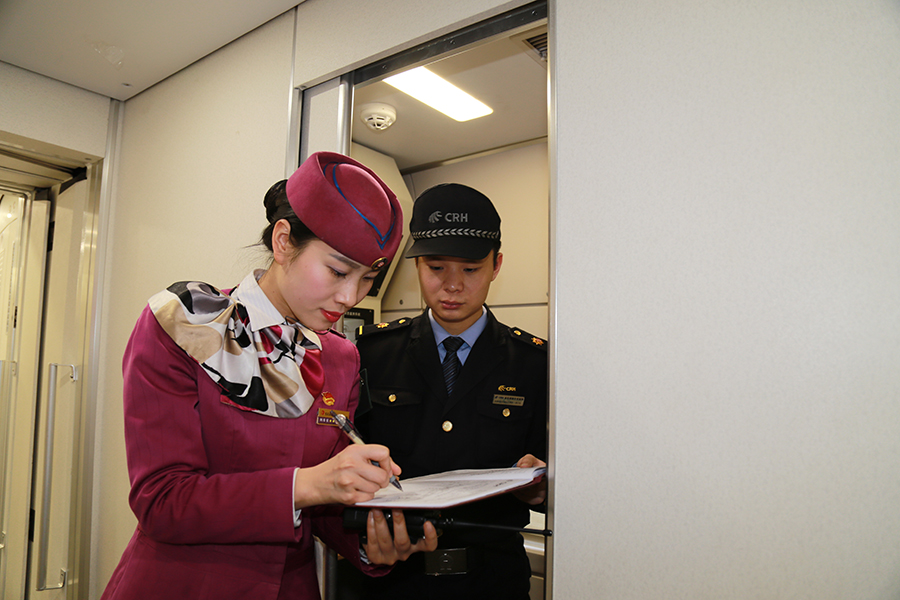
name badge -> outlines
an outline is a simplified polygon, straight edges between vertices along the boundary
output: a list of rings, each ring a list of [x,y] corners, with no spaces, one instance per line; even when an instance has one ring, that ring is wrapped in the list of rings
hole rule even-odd
[[[338,423],[335,420],[330,413],[333,409],[327,408],[319,408],[316,420],[316,424],[319,425],[335,427],[339,427]],[[334,412],[341,414],[349,420],[350,416],[349,411],[334,410]]]
[[[495,394],[493,397],[493,404],[498,405],[509,406],[513,406],[520,407],[524,405],[525,398],[522,396],[516,396]]]

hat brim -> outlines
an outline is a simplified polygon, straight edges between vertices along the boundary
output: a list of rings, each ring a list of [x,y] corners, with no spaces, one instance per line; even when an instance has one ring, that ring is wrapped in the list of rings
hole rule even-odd
[[[481,260],[488,256],[495,244],[492,240],[468,237],[450,236],[428,239],[422,239],[415,241],[404,256],[408,259],[423,256],[444,256],[461,258],[473,260]]]

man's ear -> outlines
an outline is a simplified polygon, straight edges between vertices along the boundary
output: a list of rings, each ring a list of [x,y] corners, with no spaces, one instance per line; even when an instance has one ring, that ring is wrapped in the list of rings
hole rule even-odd
[[[495,259],[494,264],[493,273],[491,281],[494,281],[498,275],[503,261],[503,256],[502,252],[498,252]]]

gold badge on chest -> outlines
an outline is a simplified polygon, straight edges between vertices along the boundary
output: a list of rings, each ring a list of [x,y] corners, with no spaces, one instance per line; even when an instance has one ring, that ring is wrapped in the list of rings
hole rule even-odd
[[[350,415],[349,411],[344,411],[327,408],[319,408],[316,419],[316,424],[324,426],[339,427],[339,426],[335,419],[331,415],[331,411],[342,415],[348,419],[350,419]]]
[[[511,406],[522,407],[525,401],[525,396],[519,396],[498,394],[494,394],[492,403],[496,405]]]

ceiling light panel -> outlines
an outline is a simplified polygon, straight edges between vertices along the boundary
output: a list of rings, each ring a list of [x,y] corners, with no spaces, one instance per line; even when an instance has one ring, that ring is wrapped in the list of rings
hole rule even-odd
[[[493,113],[491,108],[424,67],[419,67],[387,78],[383,80],[390,85],[458,121],[463,122]]]

